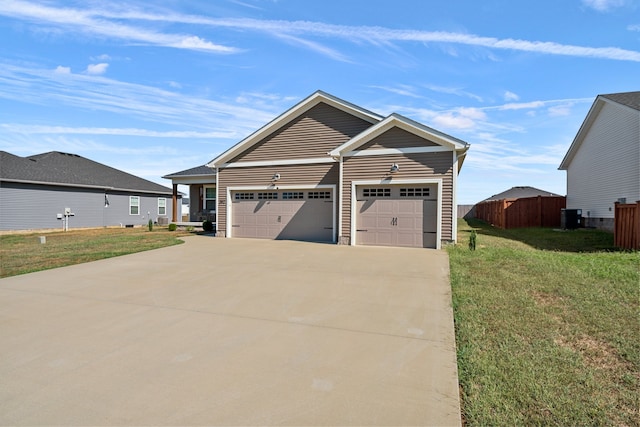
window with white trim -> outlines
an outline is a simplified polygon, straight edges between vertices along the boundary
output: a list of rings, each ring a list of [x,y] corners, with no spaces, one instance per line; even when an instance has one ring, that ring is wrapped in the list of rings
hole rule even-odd
[[[304,193],[302,192],[283,192],[282,195],[282,199],[284,200],[303,199],[304,199]]]
[[[276,192],[266,192],[262,193],[258,193],[257,198],[260,200],[274,200],[278,199],[278,193]]]
[[[430,195],[429,188],[427,187],[425,188],[400,188],[400,197],[427,197]]]
[[[389,188],[363,188],[363,197],[391,197],[391,189]]]
[[[311,199],[330,199],[331,197],[331,192],[329,191],[309,191],[308,194],[308,198]]]
[[[214,187],[205,187],[204,198],[204,202],[205,210],[208,211],[215,211],[216,207],[216,188]]]
[[[166,198],[158,198],[158,215],[166,215]]]
[[[138,196],[130,196],[130,200],[129,205],[130,215],[139,215],[140,213],[140,197]]]
[[[234,199],[237,200],[253,200],[254,198],[254,193],[250,193],[240,192],[234,194]]]

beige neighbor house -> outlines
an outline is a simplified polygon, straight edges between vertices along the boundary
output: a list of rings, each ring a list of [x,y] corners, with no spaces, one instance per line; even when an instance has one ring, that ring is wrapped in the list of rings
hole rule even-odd
[[[191,204],[195,206],[191,220],[197,221],[205,217],[214,218],[218,236],[229,238],[256,238],[301,240],[356,245],[374,245],[441,248],[441,242],[456,241],[456,187],[458,174],[469,147],[467,143],[397,114],[383,117],[323,92],[317,91],[204,166],[164,176],[173,182],[175,190],[177,184],[190,184]]]
[[[627,92],[597,96],[559,168],[567,171],[567,209],[581,209],[587,227],[594,227],[612,231],[614,226],[614,206],[615,202],[626,203],[634,203],[640,200],[640,92]]]

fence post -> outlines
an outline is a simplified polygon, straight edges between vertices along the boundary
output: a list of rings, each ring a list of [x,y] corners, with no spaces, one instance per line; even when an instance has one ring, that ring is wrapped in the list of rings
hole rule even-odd
[[[634,249],[640,249],[640,201],[637,201],[634,211],[633,226],[635,232],[633,234],[633,239],[634,241],[632,245]]]

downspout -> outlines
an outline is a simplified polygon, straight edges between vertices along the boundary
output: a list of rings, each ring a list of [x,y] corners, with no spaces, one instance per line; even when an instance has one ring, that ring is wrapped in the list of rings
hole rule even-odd
[[[337,159],[339,163],[339,175],[338,190],[336,196],[338,199],[338,223],[336,233],[336,240],[338,244],[342,244],[342,235],[343,213],[343,161],[343,157],[341,156]]]
[[[452,241],[457,244],[457,224],[458,220],[457,215],[457,187],[458,165],[458,161],[459,159],[457,151],[454,148],[453,153],[453,167],[452,186],[453,186],[452,197]]]

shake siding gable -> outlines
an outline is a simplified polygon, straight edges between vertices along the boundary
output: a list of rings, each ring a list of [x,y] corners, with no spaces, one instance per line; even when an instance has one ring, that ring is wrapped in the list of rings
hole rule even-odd
[[[225,232],[227,225],[227,219],[226,215],[228,203],[233,202],[227,199],[227,187],[273,188],[324,185],[338,185],[339,163],[329,163],[302,165],[290,165],[238,168],[230,168],[220,169],[218,173],[218,220],[217,229],[221,232]],[[272,178],[276,173],[280,175],[280,179],[272,183]],[[337,193],[334,197],[338,197]]]
[[[319,103],[290,122],[234,158],[230,163],[237,162],[315,158],[327,158],[327,152],[344,143],[370,126],[370,123],[324,103]]]
[[[423,153],[404,155],[370,156],[344,158],[343,166],[342,201],[342,225],[341,236],[350,238],[351,210],[351,187],[352,181],[374,180],[380,180],[382,184],[393,184],[394,178],[405,181],[413,179],[442,178],[442,226],[441,239],[446,240],[455,240],[452,234],[453,208],[453,157],[451,152],[441,152],[439,153]],[[398,174],[392,176],[389,172],[390,166],[396,162],[400,167]]]
[[[583,215],[595,218],[614,218],[614,203],[620,198],[626,198],[628,203],[640,200],[640,122],[638,111],[606,102],[592,124],[567,169],[567,208],[576,209],[583,209]]]
[[[358,148],[359,151],[369,149],[388,149],[409,148],[431,146],[438,146],[438,144],[434,143],[398,127],[394,127],[367,143]]]

